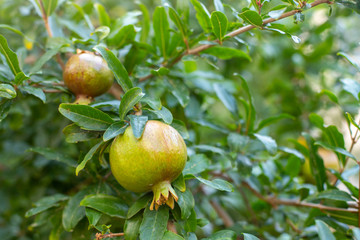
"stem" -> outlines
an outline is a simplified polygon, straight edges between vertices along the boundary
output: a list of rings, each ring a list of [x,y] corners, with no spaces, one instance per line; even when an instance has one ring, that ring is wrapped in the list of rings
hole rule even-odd
[[[228,228],[234,225],[234,222],[229,215],[218,203],[213,200],[210,200],[210,203],[211,205],[214,209],[220,218],[222,219],[225,226],[226,227]]]
[[[204,44],[189,50],[182,54],[169,64],[168,64],[163,67],[168,67],[173,65],[182,59],[184,56],[192,54],[192,55],[196,55],[200,52],[217,45],[209,44]],[[225,35],[224,39],[226,40],[253,29],[257,27],[253,25],[247,25],[231,32]],[[293,10],[285,13],[280,16],[280,17],[276,19],[272,18],[269,18],[263,21],[263,25],[265,25],[279,20],[285,18],[289,17],[303,10]],[[317,0],[312,3],[310,8],[316,7],[318,5],[326,3],[326,4],[330,4],[333,3],[329,0]],[[144,81],[153,77],[153,76],[154,75],[150,74],[138,80],[141,82]],[[219,43],[219,40],[215,40],[214,43]]]
[[[112,233],[106,234],[96,233],[96,240],[100,240],[104,238],[111,238],[115,237],[124,236],[124,233]]]

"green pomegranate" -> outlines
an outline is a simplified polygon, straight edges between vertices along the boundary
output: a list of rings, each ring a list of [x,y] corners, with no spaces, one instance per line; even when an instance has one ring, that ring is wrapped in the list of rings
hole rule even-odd
[[[114,77],[106,62],[102,57],[98,56],[91,52],[87,51],[82,51],[77,54],[72,56],[67,62],[63,73],[63,77],[65,84],[71,92],[73,92],[76,96],[76,103],[83,103],[85,104],[91,102],[93,98],[102,94],[109,90],[110,87],[112,86]]]
[[[110,149],[110,164],[112,172],[116,179],[124,188],[134,192],[144,192],[153,191],[154,195],[153,200],[150,206],[150,210],[157,209],[161,205],[165,203],[172,208],[174,207],[174,200],[177,201],[178,197],[170,183],[177,178],[181,173],[185,166],[187,158],[186,146],[180,134],[172,127],[159,121],[151,120],[146,123],[142,137],[137,140],[134,136],[131,126],[127,128],[124,134],[119,136],[114,140]]]

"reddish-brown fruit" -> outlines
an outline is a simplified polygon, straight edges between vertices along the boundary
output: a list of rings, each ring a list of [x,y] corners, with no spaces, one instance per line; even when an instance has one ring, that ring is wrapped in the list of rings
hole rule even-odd
[[[86,102],[86,98],[90,100],[94,97],[98,96],[106,92],[112,86],[114,77],[106,62],[102,57],[98,56],[91,52],[81,52],[71,57],[66,64],[63,74],[63,78],[65,83],[69,90],[75,94],[78,101],[82,101]]]
[[[120,135],[114,140],[110,149],[110,164],[112,172],[118,182],[125,188],[134,192],[142,192],[153,191],[154,195],[150,208],[152,210],[155,206],[155,210],[161,205],[165,203],[173,208],[175,199],[176,202],[178,198],[170,183],[177,178],[185,167],[187,156],[186,146],[180,134],[172,127],[159,121],[150,120],[146,124],[142,137],[138,140],[134,137],[132,128],[128,127],[123,135]]]

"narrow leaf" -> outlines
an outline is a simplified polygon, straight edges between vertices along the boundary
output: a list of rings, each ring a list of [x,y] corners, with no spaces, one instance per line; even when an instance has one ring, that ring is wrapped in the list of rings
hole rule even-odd
[[[245,10],[239,14],[240,17],[248,23],[255,26],[260,27],[262,27],[263,23],[261,16],[255,11],[249,10]]]
[[[186,27],[182,20],[180,18],[177,12],[173,8],[169,7],[169,16],[170,18],[174,23],[181,33],[183,39],[187,38],[187,32]]]
[[[103,141],[105,142],[121,134],[123,134],[128,126],[128,125],[129,124],[124,121],[118,121],[120,122],[116,122],[109,126],[109,127],[105,132],[103,136]]]
[[[207,170],[210,164],[210,160],[203,154],[197,154],[191,156],[189,161],[187,162],[183,172],[184,175],[190,174],[195,175]]]
[[[315,220],[318,233],[320,240],[336,240],[336,239],[332,233],[330,229],[323,221],[319,220]]]
[[[100,3],[95,3],[94,5],[94,9],[95,8],[99,19],[100,25],[105,26],[111,27],[110,26],[110,18],[107,13],[103,5],[99,4]]]
[[[0,82],[0,97],[6,98],[9,99],[15,98],[17,95],[16,91],[13,87],[12,85],[8,84],[1,84]]]
[[[46,103],[46,97],[42,89],[30,86],[22,86],[20,89],[38,98],[44,103]]]
[[[173,118],[172,114],[168,109],[163,106],[161,109],[162,110],[155,110],[147,109],[150,111],[154,113],[155,114],[160,118],[167,124],[171,124],[173,120]]]
[[[147,207],[149,202],[152,198],[151,194],[147,194],[141,197],[137,200],[134,203],[129,209],[127,213],[127,218],[129,219],[136,215],[138,212]]]
[[[128,209],[128,206],[120,199],[114,196],[103,194],[98,194],[94,195],[89,195],[84,198],[80,203],[81,206],[89,207],[106,214],[112,217],[125,218],[126,218],[126,213]]]
[[[208,186],[221,191],[232,192],[234,191],[234,188],[232,184],[224,180],[220,179],[215,179],[210,181],[200,177],[196,177],[199,181]]]
[[[124,119],[126,115],[140,100],[145,94],[143,93],[142,92],[141,88],[137,87],[134,87],[126,92],[123,97],[120,104],[119,110],[119,114],[120,120],[124,120]]]
[[[79,172],[83,169],[84,169],[84,168],[86,164],[94,155],[100,147],[103,142],[101,140],[100,142],[93,146],[85,156],[81,163],[76,167],[76,176],[77,176]]]
[[[148,208],[146,208],[143,216],[143,220],[140,227],[140,239],[155,240],[163,239],[162,238],[164,234],[167,229],[166,229],[169,216],[169,212],[168,207],[161,206],[158,210],[153,210],[153,211]]]
[[[200,25],[203,29],[205,33],[206,33],[210,32],[212,28],[210,19],[210,15],[208,11],[204,5],[200,2],[197,0],[190,0],[195,9],[196,13],[196,17]]]
[[[277,150],[277,146],[276,141],[272,138],[271,137],[258,134],[254,134],[255,137],[261,142],[262,142],[268,152],[273,155],[276,154]]]
[[[89,141],[89,140],[98,138],[101,134],[103,132],[90,131],[84,130],[74,123],[72,123],[64,128],[63,131],[64,134],[66,138],[66,142],[73,143],[81,142],[85,141]]]
[[[127,25],[116,31],[111,33],[108,39],[109,44],[110,44],[116,47],[117,48],[121,48],[126,45],[134,41],[136,33],[133,25]]]
[[[140,139],[142,135],[145,128],[145,126],[148,120],[148,118],[147,116],[143,116],[132,115],[128,116],[130,120],[130,124],[132,128],[133,133],[135,137],[135,138]]]
[[[169,44],[170,34],[169,27],[169,23],[167,17],[167,15],[164,7],[159,6],[155,9],[153,17],[153,26],[155,34],[155,40],[158,47],[164,59],[168,58],[167,57],[166,54]]]
[[[236,101],[234,97],[219,83],[214,83],[213,86],[217,96],[222,102],[225,106],[234,116],[236,119],[238,116],[238,110]]]
[[[258,126],[255,132],[257,132],[263,128],[272,124],[280,120],[285,119],[290,119],[295,120],[295,118],[291,115],[284,113],[283,113],[276,116],[270,117],[261,121]]]
[[[4,55],[9,67],[14,75],[14,76],[18,75],[16,74],[22,71],[21,70],[19,66],[19,62],[17,56],[8,46],[6,38],[2,35],[0,33],[0,53],[2,53]]]
[[[211,18],[212,28],[213,32],[220,42],[221,43],[223,38],[225,35],[227,31],[228,24],[228,20],[225,14],[221,12],[217,11],[213,12],[212,11]]]
[[[143,217],[142,219],[142,215],[136,215],[136,216],[130,219],[127,219],[125,223],[124,228],[125,239],[128,240],[137,240],[137,236],[138,237],[141,224]]]
[[[225,60],[236,58],[245,59],[251,61],[251,57],[246,53],[241,50],[233,48],[220,46],[216,46],[207,49],[201,52],[204,53],[209,54],[214,56],[220,59]]]
[[[360,85],[360,83],[359,83],[356,81],[355,80],[346,78],[347,79],[342,79],[341,81],[343,85],[343,89],[351,94],[359,101]]]
[[[171,231],[166,231],[162,239],[160,240],[184,240],[184,238],[177,234]]]

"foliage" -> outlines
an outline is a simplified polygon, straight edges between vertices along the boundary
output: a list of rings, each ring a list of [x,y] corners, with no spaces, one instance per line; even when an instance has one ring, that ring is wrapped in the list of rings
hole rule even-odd
[[[359,172],[360,156],[359,149],[360,123],[358,117],[360,98],[359,33],[358,29],[360,1],[296,1],[265,0],[258,1],[206,0],[143,2],[124,1],[0,0],[0,236],[4,239],[91,239],[105,237],[132,239],[300,239],[360,239],[359,203],[359,185],[352,180]],[[158,119],[178,130],[187,143],[188,160],[182,175],[172,183],[179,198],[173,210],[163,205],[156,212],[149,209],[151,193],[136,194],[123,189],[111,174],[108,162],[110,143],[131,124],[135,137],[140,138],[147,120]],[[64,63],[77,49],[94,51],[105,59],[117,82],[107,94],[98,97],[89,105],[73,105],[74,98],[62,82],[62,70]],[[340,168],[328,166],[328,159],[335,157]]]

